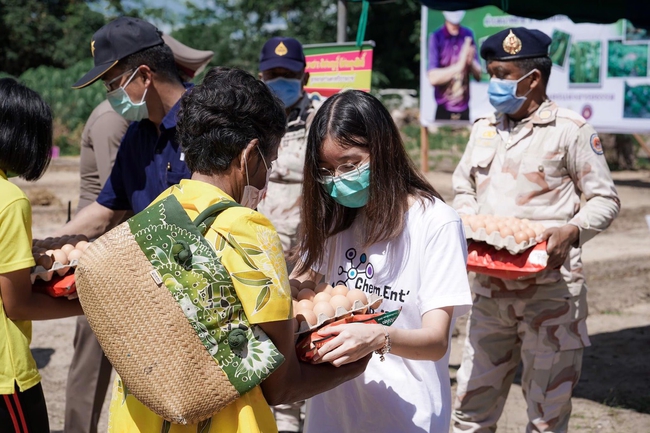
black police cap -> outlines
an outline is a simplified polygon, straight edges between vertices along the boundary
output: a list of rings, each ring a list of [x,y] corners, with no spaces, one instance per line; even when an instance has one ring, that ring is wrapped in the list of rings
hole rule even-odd
[[[146,21],[130,17],[119,17],[99,29],[93,36],[91,42],[91,52],[93,56],[95,66],[71,87],[77,89],[82,88],[91,84],[100,78],[121,60],[130,55],[151,47],[164,44],[161,32],[154,26]]]
[[[516,27],[503,30],[487,38],[483,43],[480,50],[481,57],[486,60],[514,60],[548,56],[548,49],[551,42],[551,38],[541,31],[534,29],[529,29],[522,27]]]

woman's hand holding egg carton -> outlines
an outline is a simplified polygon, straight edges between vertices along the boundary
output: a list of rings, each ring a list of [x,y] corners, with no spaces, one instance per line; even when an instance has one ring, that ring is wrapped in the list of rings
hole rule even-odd
[[[36,262],[36,266],[32,273],[32,282],[38,277],[46,281],[50,280],[54,272],[61,276],[65,275],[71,267],[76,266],[78,260],[86,249],[88,245],[88,238],[83,235],[75,235],[73,236],[64,236],[57,238],[50,237],[40,240],[35,239],[32,243],[32,253]]]
[[[462,215],[461,218],[464,224],[467,238],[477,241],[482,241],[499,249],[504,248],[513,254],[518,254],[536,244],[537,244],[537,238],[545,231],[545,227],[540,223],[533,222],[527,219],[521,219],[513,217],[504,217],[480,214],[478,215]]]
[[[377,309],[381,303],[382,298],[373,294],[368,295],[359,289],[349,289],[343,285],[332,286],[326,283],[317,284],[312,281],[306,281],[290,280],[294,317],[294,332],[302,332],[315,329],[325,324],[350,314],[365,314],[368,308]]]

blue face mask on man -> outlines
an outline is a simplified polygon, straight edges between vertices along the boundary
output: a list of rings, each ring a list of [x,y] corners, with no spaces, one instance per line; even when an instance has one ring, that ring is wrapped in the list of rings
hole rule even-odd
[[[343,206],[350,208],[360,208],[367,204],[369,195],[370,175],[370,162],[360,165],[357,170],[337,176],[329,177],[322,182],[325,189],[328,193],[335,201]]]
[[[507,114],[514,114],[519,110],[527,99],[527,95],[531,92],[532,88],[527,91],[524,95],[520,97],[516,95],[518,83],[538,69],[534,69],[529,72],[517,80],[505,80],[492,77],[489,84],[488,91],[489,99],[492,106],[499,112]]]
[[[302,95],[302,79],[291,79],[282,77],[278,77],[264,82],[271,90],[283,103],[286,108],[293,106],[299,99]]]
[[[115,111],[127,120],[132,121],[139,121],[148,118],[148,111],[145,100],[146,94],[148,89],[145,89],[142,99],[139,103],[132,102],[125,89],[138,71],[137,68],[127,82],[122,86],[106,94],[110,104]]]

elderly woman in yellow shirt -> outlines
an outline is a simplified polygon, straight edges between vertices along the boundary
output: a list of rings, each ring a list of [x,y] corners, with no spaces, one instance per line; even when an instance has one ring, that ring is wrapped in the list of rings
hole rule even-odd
[[[278,147],[285,130],[285,114],[280,102],[263,83],[246,72],[237,69],[215,68],[207,73],[201,85],[195,87],[182,98],[177,131],[192,177],[162,193],[155,203],[173,194],[192,220],[213,204],[226,200],[237,202],[242,205],[225,210],[214,220],[205,236],[231,276],[252,270],[261,271],[270,282],[263,304],[259,302],[260,292],[265,289],[233,277],[232,281],[249,323],[260,326],[284,358],[284,362],[258,386],[245,394],[209,419],[197,425],[176,425],[164,420],[148,409],[127,391],[118,377],[115,382],[110,410],[109,432],[222,433],[237,433],[278,432],[269,406],[301,400],[332,388],[358,375],[365,369],[369,358],[338,368],[329,364],[313,365],[300,362],[295,354],[291,308],[291,298],[285,261],[279,237],[269,220],[254,210],[264,193],[273,161],[277,158]],[[256,251],[245,260],[233,245],[247,245]],[[233,242],[222,242],[227,238]]]

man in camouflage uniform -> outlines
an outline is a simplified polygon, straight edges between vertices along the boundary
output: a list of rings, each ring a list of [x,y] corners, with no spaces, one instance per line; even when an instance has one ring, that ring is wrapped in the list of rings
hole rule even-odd
[[[305,71],[306,64],[302,46],[296,39],[276,36],[265,43],[260,54],[260,77],[284,103],[287,116],[287,132],[280,143],[277,159],[273,165],[265,197],[258,206],[258,211],[265,215],[273,224],[281,240],[286,258],[297,242],[297,234],[300,221],[300,212],[302,192],[303,171],[306,148],[307,132],[316,112],[315,102],[303,89],[309,78],[309,73]],[[274,406],[273,410],[280,432],[301,432],[301,408],[304,402]]]
[[[529,422],[526,431],[567,432],[571,408],[571,395],[580,375],[583,351],[590,344],[586,327],[587,308],[585,282],[580,254],[582,245],[607,227],[618,214],[620,203],[596,132],[581,116],[548,100],[546,90],[552,64],[547,54],[550,38],[539,31],[516,28],[502,31],[487,39],[481,49],[481,55],[487,62],[491,80],[488,93],[497,113],[476,119],[465,153],[453,175],[454,207],[462,214],[493,214],[527,219],[541,223],[547,228],[541,238],[547,241],[548,269],[532,278],[521,280],[505,280],[478,274],[472,287],[475,295],[461,366],[457,374],[457,395],[452,416],[455,432],[494,432],[519,363],[523,361],[522,389],[527,402]],[[581,207],[581,193],[587,204]]]
[[[306,64],[302,46],[296,39],[276,36],[265,43],[260,56],[260,77],[284,103],[287,116],[287,132],[281,142],[278,152],[278,159],[274,162],[266,195],[258,208],[274,225],[280,237],[286,254],[297,244],[297,230],[300,223],[300,212],[304,162],[306,146],[307,131],[316,112],[314,100],[303,89],[309,78],[309,73],[305,71]]]

